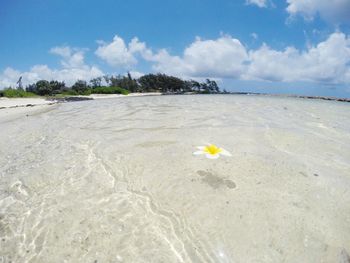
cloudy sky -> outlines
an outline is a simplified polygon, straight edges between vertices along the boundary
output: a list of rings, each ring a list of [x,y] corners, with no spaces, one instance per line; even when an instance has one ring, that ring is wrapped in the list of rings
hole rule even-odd
[[[350,97],[350,0],[170,0],[101,0],[97,1],[81,0],[5,0],[0,2],[0,88],[14,86],[18,78],[22,75],[25,85],[41,79],[51,79],[64,80],[68,85],[79,79],[88,79],[105,74],[125,74],[128,70],[135,77],[152,72],[161,72],[185,78],[203,79],[209,77],[217,80],[222,88],[232,91],[248,91],[278,93],[288,93]]]

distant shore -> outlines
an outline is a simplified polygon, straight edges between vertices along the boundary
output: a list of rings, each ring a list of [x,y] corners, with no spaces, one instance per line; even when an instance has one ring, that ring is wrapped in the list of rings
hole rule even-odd
[[[260,95],[267,96],[286,97],[298,98],[309,99],[315,99],[333,101],[346,102],[350,102],[350,98],[340,98],[336,97],[318,96],[310,96],[304,95],[286,94],[274,94],[264,93],[246,92],[230,92],[225,94],[238,95]]]
[[[115,94],[93,94],[86,96],[77,96],[57,97],[59,98],[52,97],[46,98],[42,97],[20,98],[0,98],[0,109],[6,109],[22,107],[32,107],[42,105],[51,105],[59,103],[89,100],[108,99],[114,98],[129,97],[149,96],[170,95],[195,95],[195,93],[168,93],[151,92],[147,93],[131,93],[127,95]],[[243,92],[231,92],[227,93],[219,93],[226,95],[251,95],[266,96],[285,97],[289,97],[307,99],[313,99],[333,101],[346,102],[350,102],[350,98],[343,98],[320,96],[291,95],[287,94],[269,94],[265,93]]]

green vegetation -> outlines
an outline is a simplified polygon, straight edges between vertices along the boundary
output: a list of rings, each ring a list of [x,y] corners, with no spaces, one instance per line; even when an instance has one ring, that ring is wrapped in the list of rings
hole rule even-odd
[[[40,80],[35,83],[36,84],[31,84],[26,87],[26,91],[34,93],[41,96],[50,96],[61,93],[64,91],[68,90],[66,87],[64,82],[61,82],[53,80],[49,82],[50,81],[44,80]]]
[[[180,94],[188,92],[203,94],[207,94],[220,93],[220,90],[216,82],[208,79],[205,82],[201,83],[194,80],[183,80],[176,77],[163,74],[148,74],[134,80],[128,72],[127,76],[102,76],[97,78],[91,79],[89,83],[85,81],[81,80],[76,81],[71,87],[67,87],[64,82],[53,80],[49,81],[45,80],[41,80],[27,86],[25,92],[22,88],[14,89],[10,88],[0,91],[0,96],[11,97],[29,97],[37,95],[42,96],[53,96],[57,97],[77,95],[104,94],[121,94],[126,95],[132,92],[160,92],[166,94]]]
[[[83,91],[79,91],[81,92],[71,89],[69,90],[62,91],[62,93],[56,94],[54,95],[56,96],[60,95],[69,96],[75,96],[80,95],[87,96],[91,94],[91,90],[89,89]]]
[[[87,81],[79,80],[71,87],[71,90],[76,93],[76,95],[90,95],[91,93],[90,89],[86,82]]]
[[[102,78],[109,87],[119,87],[123,89],[127,90],[131,92],[142,92],[142,87],[141,87],[136,79],[132,79],[132,78],[129,72],[126,76],[105,76],[96,79],[100,80],[99,81],[97,86],[93,86],[94,88],[99,87],[101,86]],[[92,83],[90,82],[95,80],[94,79],[89,82]]]
[[[9,88],[2,90],[0,93],[0,97],[6,97],[10,98],[23,97],[23,98],[28,97],[32,97],[37,96],[37,95],[31,92],[24,91],[23,89],[16,89]]]
[[[122,88],[116,87],[110,87],[100,86],[102,87],[98,87],[91,89],[91,93],[96,94],[117,94],[128,95],[130,92],[127,90]]]

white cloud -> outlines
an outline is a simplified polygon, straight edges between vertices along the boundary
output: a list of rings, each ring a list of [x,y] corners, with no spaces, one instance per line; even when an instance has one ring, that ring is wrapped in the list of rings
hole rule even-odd
[[[255,5],[256,5],[261,8],[266,7],[267,7],[268,1],[266,0],[246,0],[246,4]]]
[[[163,72],[180,76],[197,77],[228,77],[237,78],[244,72],[244,62],[249,58],[245,48],[238,39],[235,39],[227,35],[226,35],[214,40],[202,40],[198,38],[188,47],[184,51],[183,56],[172,56],[164,49],[149,57],[145,57],[146,60],[152,61],[155,63],[153,67],[155,71]]]
[[[4,71],[0,76],[0,89],[6,87],[15,87],[16,83],[21,75],[24,86],[42,79],[49,80],[55,80],[64,81],[68,86],[74,84],[75,81],[80,80],[89,80],[95,77],[102,76],[103,72],[98,68],[93,66],[91,67],[87,66],[80,68],[51,69],[46,65],[34,65],[29,71],[21,72],[8,67]]]
[[[0,88],[11,86],[15,88],[17,80],[22,75],[22,80],[24,85],[30,84],[42,79],[49,80],[54,80],[65,81],[66,85],[71,85],[77,80],[86,80],[103,75],[103,73],[98,67],[86,65],[84,61],[84,51],[82,50],[73,49],[67,46],[62,47],[55,47],[50,50],[50,53],[58,55],[62,57],[61,64],[63,68],[57,69],[53,69],[45,65],[36,65],[31,67],[29,71],[21,72],[17,70],[13,69],[9,67],[4,70],[3,73],[0,73]]]
[[[334,33],[326,40],[318,44],[317,46],[313,46],[304,51],[297,50],[293,47],[288,47],[283,51],[274,50],[265,44],[257,50],[253,50],[249,52],[250,64],[245,75],[242,76],[243,79],[252,79],[278,81],[309,81],[331,83],[349,83],[350,61],[350,39],[342,33]]]
[[[15,87],[16,83],[21,75],[22,74],[18,71],[12,68],[8,67],[0,75],[0,90],[5,87],[9,87],[11,86]]]
[[[135,37],[125,47],[114,54],[113,65],[130,65],[130,73],[136,78],[144,74],[138,72],[135,66],[139,59],[142,59],[150,64],[154,72],[166,73],[184,78],[228,78],[246,80],[277,81],[285,82],[304,81],[323,83],[344,84],[350,84],[350,37],[340,32],[335,32],[322,42],[315,45],[310,44],[306,49],[299,49],[289,46],[282,50],[277,50],[265,44],[256,49],[250,49],[244,46],[239,40],[228,35],[223,35],[216,39],[205,40],[197,38],[179,55],[172,55],[165,49],[153,51]],[[57,69],[50,68],[46,65],[35,65],[29,71],[21,72],[11,68],[5,69],[0,75],[0,87],[14,85],[20,76],[23,76],[24,85],[42,79],[55,79],[65,81],[69,85],[79,79],[87,80],[104,74],[98,67],[87,65],[84,61],[84,51],[65,46],[52,48],[50,52],[61,57],[61,68]],[[120,37],[116,36],[111,44],[101,43],[99,48],[114,45],[113,43],[126,43]]]
[[[55,47],[50,49],[50,53],[58,55],[62,57],[61,63],[64,68],[76,68],[83,67],[84,65],[84,51],[86,50],[78,49],[73,49],[68,46],[64,46],[60,47]]]
[[[54,47],[50,49],[50,53],[62,56],[63,57],[67,57],[71,56],[72,52],[71,48],[68,46],[60,46],[62,47],[57,46],[55,47]]]
[[[312,20],[316,15],[320,15],[324,19],[328,21],[333,23],[337,23],[350,22],[350,0],[287,0],[287,11],[292,17],[297,15],[301,15],[307,20]]]
[[[198,38],[190,45],[185,49],[182,56],[172,56],[164,49],[144,58],[152,62],[154,71],[171,74],[186,78],[193,77],[230,78],[247,80],[280,81],[288,82],[299,81],[306,81],[328,83],[350,83],[350,38],[341,32],[337,32],[332,34],[324,41],[315,46],[311,45],[305,50],[299,50],[293,47],[287,47],[282,51],[276,50],[264,44],[260,48],[253,50],[249,50],[241,44],[239,40],[227,35],[221,37],[215,40],[202,40]]]
[[[137,64],[137,59],[135,56],[139,53],[141,54],[147,52],[147,49],[145,43],[139,42],[138,38],[133,38],[127,46],[122,38],[116,35],[111,43],[107,43],[103,41],[98,41],[99,46],[95,52],[97,56],[109,64],[109,65],[114,66],[126,68],[130,68]]]

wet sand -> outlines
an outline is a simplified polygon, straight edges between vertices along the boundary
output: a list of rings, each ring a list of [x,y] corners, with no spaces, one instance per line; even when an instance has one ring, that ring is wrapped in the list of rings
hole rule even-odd
[[[0,149],[0,259],[15,262],[347,262],[350,248],[350,106],[346,103],[289,98],[250,96],[197,95],[193,96],[168,96],[119,98],[52,105],[15,118],[0,116],[1,136]],[[211,160],[192,154],[198,146],[213,142],[231,152],[232,156]]]

